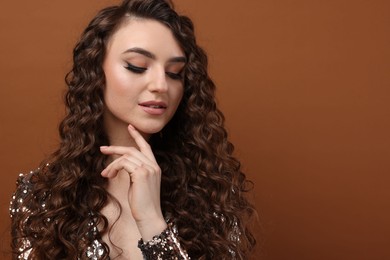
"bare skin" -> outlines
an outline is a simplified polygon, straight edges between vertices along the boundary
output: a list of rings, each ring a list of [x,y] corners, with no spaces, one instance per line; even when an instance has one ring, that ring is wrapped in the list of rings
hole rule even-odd
[[[118,253],[115,245],[123,250],[122,259],[143,259],[140,251],[136,246],[141,236],[144,241],[152,240],[153,236],[160,233],[167,227],[161,211],[160,202],[160,193],[161,171],[156,161],[149,145],[139,132],[129,125],[128,129],[131,136],[135,141],[140,150],[133,147],[115,146],[101,147],[101,152],[108,155],[112,155],[116,157],[102,172],[101,175],[110,179],[107,187],[107,191],[118,200],[122,208],[122,212],[113,229],[108,239],[107,233],[103,238],[110,245],[113,256]],[[119,213],[119,209],[111,202],[101,211],[109,220],[110,226],[115,222]],[[114,242],[115,246],[110,242]]]
[[[143,259],[141,252],[137,245],[140,238],[147,242],[167,228],[161,209],[160,200],[161,170],[147,141],[151,135],[159,132],[169,121],[174,115],[183,95],[183,83],[180,74],[185,64],[184,54],[171,32],[168,28],[156,21],[144,19],[131,18],[113,35],[108,44],[107,51],[103,67],[106,78],[106,85],[104,97],[106,107],[104,116],[105,130],[109,139],[109,145],[99,148],[103,154],[108,155],[109,163],[100,174],[109,180],[106,189],[118,202],[122,210],[120,212],[117,204],[111,199],[101,212],[109,221],[110,232],[103,235],[102,239],[110,247],[110,258],[136,260]]]

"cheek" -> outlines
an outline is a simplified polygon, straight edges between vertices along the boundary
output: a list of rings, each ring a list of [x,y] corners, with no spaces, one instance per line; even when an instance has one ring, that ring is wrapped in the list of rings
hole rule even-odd
[[[176,113],[179,106],[183,97],[183,92],[184,94],[183,88],[178,89],[171,97],[172,97],[172,102],[174,99],[174,110],[172,110],[172,116]]]
[[[104,75],[105,73],[106,86],[110,87],[114,90],[123,92],[127,90],[131,86],[133,87],[138,85],[142,82],[139,82],[139,77],[126,69],[124,64],[115,60],[111,58],[108,58],[103,65]]]
[[[181,85],[177,86],[174,90],[174,93],[172,93],[172,96],[175,101],[175,103],[179,104],[183,96],[184,92],[184,87]]]
[[[112,68],[110,69],[105,70],[106,86],[106,91],[112,92],[116,92],[120,93],[125,91],[128,84],[125,84],[128,80],[125,73],[121,72],[119,69]]]
[[[114,74],[108,74],[106,77],[106,82],[104,92],[104,98],[105,102],[108,107],[115,107],[120,106],[128,102],[129,99],[132,99],[131,93],[133,92],[129,91],[130,87],[131,88],[124,78]]]

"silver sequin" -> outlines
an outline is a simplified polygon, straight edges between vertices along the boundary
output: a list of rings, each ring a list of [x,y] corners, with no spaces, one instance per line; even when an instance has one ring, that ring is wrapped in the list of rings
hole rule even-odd
[[[145,253],[150,255],[154,255],[153,259],[168,259],[164,256],[169,256],[169,259],[178,259],[182,260],[190,259],[184,249],[182,249],[178,238],[178,230],[174,225],[170,225],[170,228],[166,230],[167,234],[167,239],[157,239],[151,243],[156,243],[154,249]],[[9,209],[11,218],[14,218],[20,211],[25,212],[30,212],[30,209],[23,205],[24,199],[31,194],[32,189],[32,185],[29,180],[34,171],[27,175],[19,174],[19,177],[17,181],[17,189],[13,195],[11,200]],[[91,245],[87,247],[85,254],[88,259],[95,260],[101,259],[105,253],[105,247],[98,241],[99,232],[95,223],[91,220],[88,224],[90,228],[90,232],[86,235],[93,238]],[[31,252],[31,243],[29,239],[24,238],[20,244],[22,245],[19,249],[20,253],[17,258],[27,260]],[[39,198],[43,201],[41,205],[41,210],[46,212],[46,204],[45,200],[50,199],[50,194],[45,194],[44,198]],[[49,217],[44,222],[49,223],[53,221]],[[27,218],[23,224],[26,224],[28,217]],[[90,214],[91,219],[93,219],[92,214]],[[53,223],[56,224],[57,220]]]

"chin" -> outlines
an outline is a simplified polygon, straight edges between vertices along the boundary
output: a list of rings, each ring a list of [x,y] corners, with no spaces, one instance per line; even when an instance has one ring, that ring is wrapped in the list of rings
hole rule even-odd
[[[147,135],[151,135],[155,134],[159,132],[163,129],[165,125],[158,124],[158,125],[149,124],[147,125],[138,125],[140,126],[134,125],[134,126],[138,131],[142,133]]]

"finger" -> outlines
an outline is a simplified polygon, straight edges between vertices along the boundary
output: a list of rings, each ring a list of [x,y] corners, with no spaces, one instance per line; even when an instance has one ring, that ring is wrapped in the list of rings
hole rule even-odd
[[[100,150],[103,154],[110,155],[117,155],[130,154],[135,152],[139,150],[138,149],[134,147],[120,146],[100,146]]]
[[[137,164],[124,158],[121,158],[112,163],[103,170],[101,174],[103,177],[112,178],[116,177],[118,175],[119,171],[124,170],[130,173],[134,172],[138,167],[142,166],[142,164],[140,165]]]
[[[146,164],[154,164],[156,160],[151,161],[148,157],[137,149],[133,147],[115,146],[101,146],[100,149],[103,154],[110,155],[122,155],[120,156],[127,155],[132,156],[138,160]]]
[[[126,160],[131,162],[137,165],[137,166],[141,166],[141,165],[145,164],[143,161],[132,155],[130,155],[126,154],[122,156],[123,160]]]
[[[112,167],[110,166],[119,163],[121,163],[122,160],[126,160],[131,162],[137,165],[138,166],[140,166],[145,163],[144,162],[135,157],[131,155],[125,154],[109,163],[106,167],[106,169]]]
[[[130,134],[133,138],[138,146],[141,152],[148,158],[153,161],[155,161],[155,158],[150,146],[147,142],[142,136],[133,126],[129,124],[128,129]]]
[[[134,181],[139,180],[143,180],[145,181],[150,179],[153,178],[159,183],[160,183],[161,175],[161,171],[152,166],[143,164],[144,165],[139,166],[133,173],[135,173],[131,175]]]
[[[128,163],[124,165],[116,165],[110,168],[105,175],[102,176],[109,178],[114,178],[118,176],[118,175],[122,170],[130,174],[138,169],[138,166],[134,164]]]

